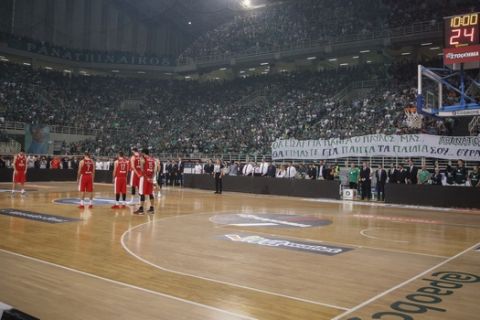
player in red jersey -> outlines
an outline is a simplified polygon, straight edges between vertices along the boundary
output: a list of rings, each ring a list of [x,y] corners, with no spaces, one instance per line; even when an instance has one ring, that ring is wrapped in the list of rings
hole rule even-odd
[[[134,212],[136,214],[143,214],[144,212],[145,196],[149,196],[150,204],[149,213],[154,213],[153,200],[153,189],[156,170],[156,162],[154,158],[149,156],[149,149],[142,149],[143,157],[143,174],[140,179],[139,187],[139,191],[141,203],[139,209]]]
[[[90,200],[88,208],[93,208],[93,184],[95,172],[95,165],[94,161],[90,158],[90,154],[86,151],[84,154],[84,159],[80,161],[79,166],[77,177],[77,181],[79,184],[79,191],[82,192],[82,195],[79,208],[82,209],[86,206],[84,206],[85,193],[87,192],[90,194],[89,198]]]
[[[12,195],[15,191],[16,185],[18,182],[21,186],[21,192],[22,196],[25,192],[24,187],[25,180],[26,182],[27,162],[26,157],[23,149],[21,149],[19,153],[14,157],[13,162],[13,166],[14,172],[13,170]]]
[[[131,192],[132,196],[130,201],[129,204],[134,204],[134,200],[136,192],[136,188],[139,188],[140,178],[142,175],[142,158],[137,148],[132,148],[133,154],[130,159],[130,180]]]
[[[130,163],[128,159],[124,158],[123,152],[119,152],[117,160],[115,160],[114,165],[113,178],[114,190],[116,198],[115,206],[114,204],[111,209],[118,209],[120,208],[119,204],[120,196],[121,193],[122,197],[121,208],[125,208],[127,188],[127,175],[130,167]]]

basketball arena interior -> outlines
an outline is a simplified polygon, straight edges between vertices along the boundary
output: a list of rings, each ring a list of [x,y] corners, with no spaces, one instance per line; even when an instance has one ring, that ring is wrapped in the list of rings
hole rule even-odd
[[[469,320],[480,319],[480,1],[476,0],[91,0],[0,0],[0,320],[80,320],[89,319],[190,320]]]

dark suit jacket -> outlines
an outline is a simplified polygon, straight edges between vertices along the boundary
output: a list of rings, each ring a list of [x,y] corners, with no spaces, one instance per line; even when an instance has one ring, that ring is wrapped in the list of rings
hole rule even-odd
[[[363,166],[360,170],[360,179],[365,179],[365,181],[369,181],[370,180],[370,176],[371,172],[369,167],[365,168],[364,170]]]
[[[407,170],[403,169],[402,171],[397,170],[396,173],[396,183],[398,183],[405,184],[408,174]]]
[[[266,176],[267,175],[269,177],[275,178],[276,176],[276,167],[272,164],[271,163],[268,167]]]
[[[397,183],[397,180],[396,180],[398,176],[398,171],[396,168],[392,170],[390,169],[389,168],[388,173],[389,183]]]
[[[386,170],[382,169],[377,169],[375,173],[375,176],[377,183],[384,184],[386,183],[387,178],[387,174]]]
[[[317,174],[317,170],[316,167],[311,167],[313,168],[309,168],[308,171],[308,175],[310,179],[316,179]]]
[[[409,183],[413,184],[417,184],[417,177],[418,169],[416,166],[410,167],[410,165],[407,169],[407,178],[409,182]]]

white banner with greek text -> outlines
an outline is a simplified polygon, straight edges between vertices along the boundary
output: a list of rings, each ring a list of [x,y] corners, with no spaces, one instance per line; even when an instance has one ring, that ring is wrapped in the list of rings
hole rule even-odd
[[[374,156],[397,157],[423,157],[447,159],[461,159],[469,161],[480,161],[480,136],[441,136],[422,134],[394,135],[374,134],[343,139],[295,140],[296,139],[278,140],[272,143],[272,160],[279,160],[283,159],[302,160],[332,159],[346,157],[367,157]]]

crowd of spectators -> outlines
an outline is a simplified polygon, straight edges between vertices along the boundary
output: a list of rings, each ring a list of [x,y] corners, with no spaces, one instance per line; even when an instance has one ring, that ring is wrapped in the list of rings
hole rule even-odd
[[[338,0],[333,2],[326,0],[295,0],[276,3],[261,9],[254,10],[239,14],[233,20],[221,25],[198,38],[192,45],[183,52],[179,59],[185,61],[194,58],[213,56],[226,56],[284,49],[301,45],[308,45],[313,42],[325,42],[369,36],[375,33],[380,33],[387,29],[409,26],[417,22],[424,22],[435,24],[441,21],[443,17],[475,10],[479,11],[478,1],[470,0],[451,0],[443,2],[441,6],[434,0],[423,1],[365,0]]]
[[[371,133],[401,133],[424,132],[434,134],[449,132],[442,122],[426,121],[421,129],[409,129],[405,123],[404,108],[415,103],[414,77],[415,67],[406,63],[403,67],[368,64],[316,72],[282,73],[237,79],[230,81],[203,82],[172,80],[148,80],[114,77],[65,75],[57,72],[34,70],[30,67],[8,63],[0,63],[0,103],[6,111],[4,120],[87,128],[96,138],[63,146],[63,151],[69,154],[81,154],[85,149],[96,155],[111,156],[122,150],[148,145],[155,152],[185,154],[199,153],[216,154],[269,154],[272,141],[281,138],[312,139],[338,137],[342,138]],[[374,88],[364,98],[345,101],[333,98],[335,94],[352,82],[365,79],[378,79],[392,84]],[[139,103],[132,109],[121,103],[129,99],[136,99]]]
[[[225,175],[234,176],[242,176],[261,177],[275,179],[339,180],[344,188],[354,190],[354,194],[363,200],[370,200],[374,197],[380,201],[385,201],[385,184],[399,184],[451,186],[459,186],[480,188],[480,172],[478,163],[473,163],[469,171],[466,167],[464,161],[459,160],[454,164],[450,161],[442,167],[437,160],[432,167],[428,167],[423,159],[417,159],[416,164],[411,158],[404,162],[393,162],[386,167],[379,163],[374,169],[369,162],[365,161],[358,166],[356,161],[345,161],[343,166],[337,160],[308,163],[294,163],[290,162],[279,164],[266,162],[264,158],[261,162],[248,161],[244,162],[223,162],[222,167]],[[189,166],[188,174],[213,174],[213,160],[208,160],[204,162],[197,161]],[[421,165],[417,166],[419,161]]]

